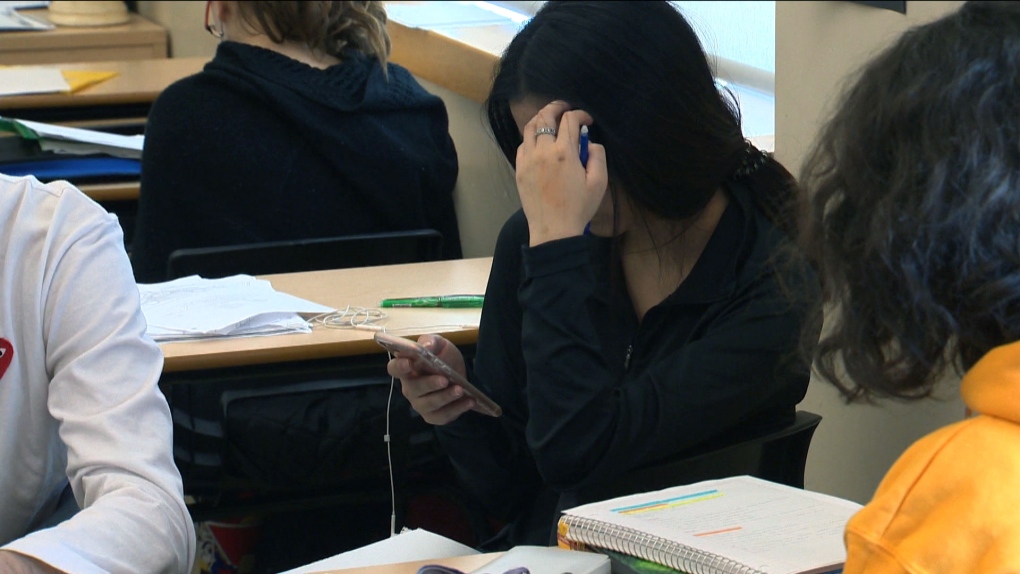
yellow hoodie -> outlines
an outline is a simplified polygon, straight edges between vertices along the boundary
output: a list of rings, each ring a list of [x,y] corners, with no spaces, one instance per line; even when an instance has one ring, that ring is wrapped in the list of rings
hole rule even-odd
[[[979,415],[937,430],[913,444],[890,469],[870,502],[849,521],[845,535],[847,558],[844,574],[926,573],[1020,573],[1020,342],[995,348],[984,356],[964,377],[960,389],[965,404]]]

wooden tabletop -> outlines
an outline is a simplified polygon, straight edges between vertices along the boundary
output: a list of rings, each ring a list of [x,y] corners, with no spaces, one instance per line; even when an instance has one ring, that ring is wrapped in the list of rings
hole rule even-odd
[[[198,73],[209,59],[202,57],[187,58],[165,58],[134,60],[86,62],[46,65],[63,70],[118,71],[116,76],[72,94],[57,93],[8,96],[0,97],[0,108],[7,111],[30,108],[93,106],[144,103],[151,103],[168,86],[179,79]]]
[[[381,299],[419,296],[485,293],[492,257],[483,258],[261,276],[271,282],[276,290],[339,309],[349,306],[378,309]],[[165,356],[164,372],[174,372],[383,353],[383,349],[374,342],[372,330],[332,329],[317,325],[312,333],[233,339],[167,343],[160,344]],[[387,318],[377,323],[392,334],[412,337],[419,334],[439,333],[457,344],[474,344],[477,338],[481,309],[406,308],[385,310]]]

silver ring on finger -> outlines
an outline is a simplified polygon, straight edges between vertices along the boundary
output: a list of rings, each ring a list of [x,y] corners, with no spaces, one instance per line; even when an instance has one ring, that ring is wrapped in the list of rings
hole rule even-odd
[[[551,135],[555,138],[557,134],[557,130],[554,128],[545,126],[547,127],[539,127],[535,133],[536,137],[542,135]]]

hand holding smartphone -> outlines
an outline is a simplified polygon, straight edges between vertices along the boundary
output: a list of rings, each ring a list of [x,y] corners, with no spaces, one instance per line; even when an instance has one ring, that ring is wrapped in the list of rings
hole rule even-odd
[[[441,359],[417,342],[401,337],[391,335],[381,332],[375,332],[374,339],[379,345],[391,352],[414,357],[418,368],[428,373],[446,376],[454,383],[463,388],[466,394],[475,400],[474,410],[493,417],[499,417],[502,413],[502,408]]]

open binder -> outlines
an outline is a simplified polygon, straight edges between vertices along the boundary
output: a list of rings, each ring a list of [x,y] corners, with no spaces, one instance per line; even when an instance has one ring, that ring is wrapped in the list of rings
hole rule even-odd
[[[604,548],[657,563],[680,571],[708,574],[821,574],[841,571],[845,558],[843,532],[848,519],[862,507],[849,501],[748,476],[739,476],[675,487],[593,503],[566,510],[559,521],[558,544],[565,548],[598,550]]]

